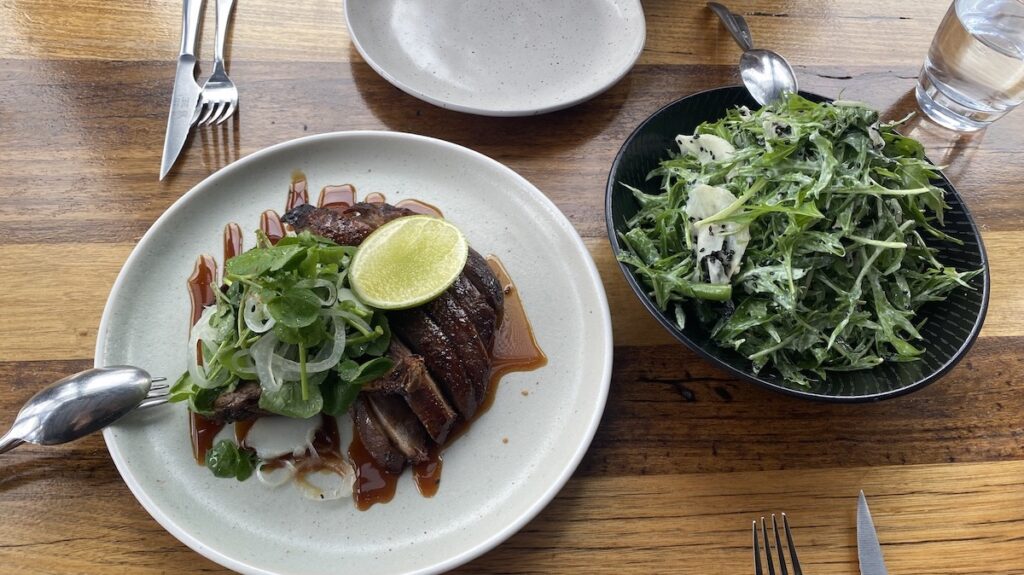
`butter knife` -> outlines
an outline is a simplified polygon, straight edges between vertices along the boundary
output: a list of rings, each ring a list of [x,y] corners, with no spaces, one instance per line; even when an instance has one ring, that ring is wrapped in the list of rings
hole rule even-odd
[[[884,562],[882,552],[864,493],[862,490],[859,495],[857,518],[857,533],[858,555],[861,575],[888,575]]]
[[[160,170],[160,180],[163,180],[175,162],[186,140],[194,119],[201,89],[195,78],[195,49],[197,40],[199,20],[203,5],[203,0],[183,0],[183,26],[181,44],[176,71]]]

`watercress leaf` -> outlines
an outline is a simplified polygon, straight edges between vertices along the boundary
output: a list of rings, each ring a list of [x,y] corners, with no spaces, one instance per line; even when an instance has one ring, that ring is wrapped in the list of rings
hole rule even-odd
[[[258,462],[255,452],[247,449],[241,449],[233,442],[229,440],[220,440],[216,445],[207,451],[205,462],[206,466],[218,478],[234,478],[239,481],[244,481],[251,476]]]
[[[285,382],[278,390],[271,392],[264,388],[259,399],[259,407],[267,411],[288,417],[306,419],[315,415],[323,409],[323,399],[320,386],[320,382],[324,380],[326,371],[316,375],[321,377],[311,376],[307,399],[303,401],[301,388],[298,382]]]
[[[315,320],[309,325],[299,328],[295,328],[287,326],[282,323],[276,323],[273,329],[276,336],[281,340],[287,343],[295,345],[303,345],[308,348],[312,348],[317,346],[329,339],[322,316],[317,316]]]
[[[242,277],[255,276],[271,271],[278,271],[300,256],[304,256],[305,246],[299,245],[276,245],[271,247],[253,249],[238,255],[228,260],[226,266],[229,275]]]
[[[299,328],[312,324],[319,317],[320,301],[314,293],[309,289],[293,287],[281,294],[271,298],[266,305],[271,316],[278,322],[288,327]]]

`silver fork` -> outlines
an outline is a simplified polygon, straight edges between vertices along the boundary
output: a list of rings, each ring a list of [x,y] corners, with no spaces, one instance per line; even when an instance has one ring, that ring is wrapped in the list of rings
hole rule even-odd
[[[209,125],[215,123],[220,123],[232,116],[237,108],[239,96],[236,86],[227,75],[223,54],[226,35],[234,0],[216,0],[216,28],[214,62],[214,68],[213,72],[202,88],[196,125]]]
[[[787,541],[792,569],[794,575],[802,575],[802,571],[799,563],[793,538],[786,514],[781,513]],[[785,559],[783,548],[776,521],[775,514],[771,514],[771,525],[775,543],[774,545],[780,566],[780,575],[789,575]],[[772,556],[772,547],[769,540],[768,531],[765,524],[765,517],[760,518],[760,528],[765,554],[768,575],[777,575]],[[764,575],[762,564],[758,530],[758,523],[755,519],[752,526],[753,548],[753,554],[755,570],[755,575]]]

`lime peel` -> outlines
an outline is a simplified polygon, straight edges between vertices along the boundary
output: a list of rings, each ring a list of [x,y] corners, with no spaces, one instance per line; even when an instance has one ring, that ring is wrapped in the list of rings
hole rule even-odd
[[[368,305],[385,310],[403,309],[421,305],[439,296],[454,283],[465,265],[468,254],[468,243],[459,229],[446,220],[424,215],[398,218],[381,226],[370,234],[359,247],[349,269],[351,286],[358,297]]]

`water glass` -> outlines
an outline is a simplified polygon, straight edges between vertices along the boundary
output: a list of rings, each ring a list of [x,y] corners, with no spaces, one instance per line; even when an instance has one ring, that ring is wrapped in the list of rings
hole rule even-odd
[[[921,108],[932,120],[945,127],[960,131],[974,131],[982,129],[1024,101],[1024,0],[954,0],[937,31],[920,74],[916,92],[917,100]]]

